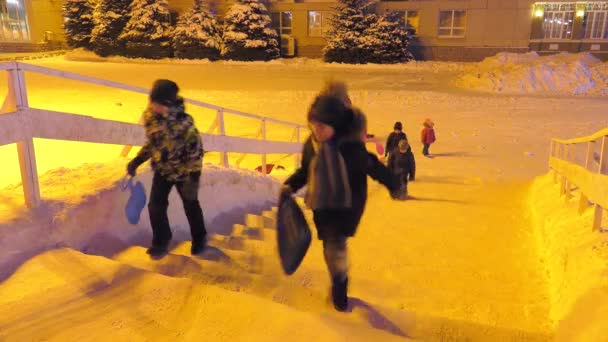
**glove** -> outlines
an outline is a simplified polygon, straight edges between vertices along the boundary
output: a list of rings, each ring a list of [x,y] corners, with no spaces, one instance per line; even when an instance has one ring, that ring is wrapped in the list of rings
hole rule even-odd
[[[134,159],[128,163],[127,168],[127,172],[131,177],[135,177],[136,175],[136,171],[140,164],[138,159],[136,158]]]
[[[283,202],[287,197],[292,196],[292,192],[293,194],[291,187],[287,185],[283,185],[280,190],[279,195],[279,203]]]
[[[409,179],[410,183],[411,182],[415,181],[415,177],[414,176],[410,176]]]
[[[392,199],[397,200],[406,200],[408,195],[406,185],[405,187],[405,183],[402,182],[399,187],[398,189],[391,191],[391,193],[390,194]]]

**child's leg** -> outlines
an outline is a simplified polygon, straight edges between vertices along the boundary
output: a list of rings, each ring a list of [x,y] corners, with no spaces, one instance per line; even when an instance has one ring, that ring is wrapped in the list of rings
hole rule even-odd
[[[342,280],[346,279],[348,266],[347,259],[347,255],[346,236],[329,236],[323,240],[324,254],[325,260],[332,279]]]
[[[159,173],[155,173],[153,179],[150,197],[150,201],[148,205],[149,215],[153,233],[153,239],[152,243],[153,247],[157,247],[166,249],[172,237],[167,214],[168,202],[168,198],[173,184],[162,177]]]
[[[191,232],[193,245],[204,245],[207,233],[206,231],[203,214],[198,198],[199,182],[201,173],[197,172],[190,175],[190,178],[184,182],[177,185],[178,192],[182,200],[186,216],[188,220]]]
[[[427,156],[428,154],[429,156],[429,149],[430,145],[428,144],[424,144],[423,153],[423,155]]]
[[[328,237],[323,240],[324,252],[325,259],[332,279],[332,300],[335,308],[339,311],[343,311],[347,310],[348,304],[347,288],[348,284],[347,270],[348,266],[347,261],[347,255],[346,236],[333,235]]]

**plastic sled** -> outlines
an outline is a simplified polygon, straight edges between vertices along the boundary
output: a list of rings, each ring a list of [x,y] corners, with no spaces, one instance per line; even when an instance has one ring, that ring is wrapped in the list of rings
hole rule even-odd
[[[384,146],[380,143],[376,143],[376,151],[379,156],[383,156],[385,151],[384,148]]]
[[[298,268],[306,254],[311,242],[311,232],[302,210],[298,205],[292,196],[285,196],[279,204],[277,216],[277,236],[278,248],[281,264],[284,272],[288,275],[293,274]]]
[[[123,191],[129,190],[130,193],[129,198],[125,207],[125,212],[127,219],[129,223],[134,225],[138,223],[140,219],[141,213],[145,207],[147,201],[145,188],[142,183],[138,181],[134,184],[133,178],[128,178],[128,181],[125,177],[122,187]]]

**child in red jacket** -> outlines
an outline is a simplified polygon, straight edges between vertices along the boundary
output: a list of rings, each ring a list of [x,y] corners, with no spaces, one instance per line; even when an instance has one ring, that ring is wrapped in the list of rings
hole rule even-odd
[[[430,145],[434,143],[436,140],[434,129],[434,124],[431,119],[427,118],[424,122],[423,125],[424,127],[421,133],[421,141],[424,147],[423,149],[423,153],[426,157],[427,156],[429,155],[429,151]]]

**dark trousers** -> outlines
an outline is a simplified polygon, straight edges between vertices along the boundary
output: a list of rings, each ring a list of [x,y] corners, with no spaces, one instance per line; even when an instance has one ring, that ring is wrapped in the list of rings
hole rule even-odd
[[[206,237],[206,232],[202,210],[198,198],[199,180],[200,182],[201,172],[192,173],[186,181],[180,182],[170,182],[157,172],[154,173],[149,205],[148,206],[151,224],[153,232],[153,240],[152,242],[154,246],[164,246],[168,244],[172,237],[172,233],[170,227],[167,212],[169,203],[168,198],[172,187],[176,186],[178,192],[182,200],[186,216],[189,223],[193,243],[203,243]]]
[[[423,155],[427,156],[428,154],[429,156],[429,152],[430,144],[424,144],[423,151]]]

